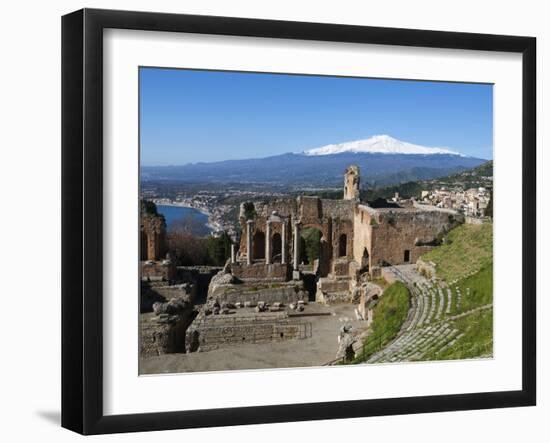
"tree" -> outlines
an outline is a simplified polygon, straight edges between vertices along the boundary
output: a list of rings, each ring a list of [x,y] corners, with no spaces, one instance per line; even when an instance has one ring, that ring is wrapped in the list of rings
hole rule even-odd
[[[305,261],[312,264],[314,260],[319,259],[320,255],[320,247],[321,233],[318,229],[314,228],[304,228],[301,233],[301,239],[303,242],[301,245],[301,260]]]
[[[247,220],[251,220],[256,216],[256,212],[255,207],[253,202],[245,202],[243,206],[244,210],[245,217]]]
[[[231,249],[231,240],[229,236],[225,231],[218,237],[210,236],[207,240],[207,249],[210,263],[214,265],[221,266],[225,264],[226,260],[230,257]]]
[[[200,237],[195,234],[202,225],[199,221],[193,218],[187,218],[175,222],[169,231],[167,237],[168,247],[172,256],[175,260],[177,265],[188,266],[201,265],[205,265],[209,264],[209,257],[207,249],[207,239]]]
[[[154,215],[158,215],[157,208],[155,203],[151,201],[143,199],[141,199],[140,202],[140,212],[142,213]]]

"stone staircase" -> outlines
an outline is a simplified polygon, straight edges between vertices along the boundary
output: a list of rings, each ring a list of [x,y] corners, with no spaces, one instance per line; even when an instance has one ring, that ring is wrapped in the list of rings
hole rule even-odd
[[[411,293],[411,306],[406,320],[396,338],[381,350],[374,354],[368,359],[367,363],[415,361],[425,360],[428,355],[432,357],[452,346],[462,337],[460,331],[453,327],[453,320],[480,310],[492,308],[492,303],[466,312],[461,312],[461,303],[463,295],[458,287],[448,287],[426,279],[415,270],[413,265],[393,266],[385,271],[393,273],[394,278],[406,284]]]

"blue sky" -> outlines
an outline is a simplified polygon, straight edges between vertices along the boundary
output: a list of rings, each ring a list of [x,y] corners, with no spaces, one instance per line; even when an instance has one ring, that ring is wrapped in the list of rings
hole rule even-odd
[[[465,154],[492,160],[493,106],[492,85],[353,78],[148,68],[140,68],[140,136],[142,165],[174,165],[199,162],[262,157],[289,152],[299,152],[324,145],[367,138],[373,135],[386,134],[403,141],[427,146],[448,147]]]

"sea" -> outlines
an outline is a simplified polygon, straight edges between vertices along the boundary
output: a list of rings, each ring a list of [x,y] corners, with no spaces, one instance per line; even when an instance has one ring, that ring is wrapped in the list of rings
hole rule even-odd
[[[172,230],[183,224],[190,229],[193,234],[199,236],[204,236],[209,234],[213,231],[208,226],[208,216],[197,209],[187,207],[163,205],[157,205],[157,211],[165,217],[168,231]]]

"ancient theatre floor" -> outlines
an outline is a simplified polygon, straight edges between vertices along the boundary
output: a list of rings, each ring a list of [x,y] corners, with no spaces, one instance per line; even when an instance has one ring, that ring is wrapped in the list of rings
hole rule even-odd
[[[217,371],[251,369],[286,368],[316,366],[320,366],[330,361],[334,360],[338,345],[338,336],[340,328],[344,325],[350,325],[354,328],[359,329],[365,328],[366,323],[357,320],[354,310],[357,305],[347,304],[328,306],[311,303],[305,308],[303,320],[311,323],[312,331],[312,338],[274,342],[241,344],[206,352],[196,352],[188,354],[170,354],[140,359],[140,374],[151,374]],[[327,312],[330,315],[319,315]]]

